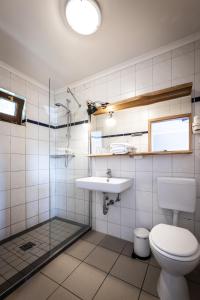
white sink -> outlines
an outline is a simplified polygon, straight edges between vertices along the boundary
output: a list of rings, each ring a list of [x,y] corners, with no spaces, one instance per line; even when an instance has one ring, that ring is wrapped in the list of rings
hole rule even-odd
[[[132,186],[133,182],[133,180],[129,178],[109,178],[109,182],[107,179],[107,177],[86,177],[88,178],[84,178],[76,179],[76,186],[80,188],[85,189],[96,191],[106,192],[111,193],[120,193],[128,189]]]

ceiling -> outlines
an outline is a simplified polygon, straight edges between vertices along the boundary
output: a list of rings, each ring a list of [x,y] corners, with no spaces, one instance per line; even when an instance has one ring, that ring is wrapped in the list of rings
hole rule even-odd
[[[90,36],[81,36],[72,31],[65,22],[63,14],[65,0],[0,0],[0,59],[15,68],[42,83],[47,85],[49,76],[53,79],[55,88],[60,88],[71,82],[79,80],[113,66],[182,38],[200,30],[200,20],[199,16],[200,8],[200,0],[100,0],[98,1],[102,11],[102,24],[99,30],[94,34]]]

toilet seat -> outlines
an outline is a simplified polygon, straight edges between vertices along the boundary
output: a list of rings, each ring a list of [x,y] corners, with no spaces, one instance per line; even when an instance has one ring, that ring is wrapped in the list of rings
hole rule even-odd
[[[159,224],[154,227],[151,231],[149,237],[151,245],[160,253],[166,257],[174,260],[181,261],[191,261],[197,259],[200,255],[200,248],[198,242],[194,236],[189,230],[171,225],[163,224]]]

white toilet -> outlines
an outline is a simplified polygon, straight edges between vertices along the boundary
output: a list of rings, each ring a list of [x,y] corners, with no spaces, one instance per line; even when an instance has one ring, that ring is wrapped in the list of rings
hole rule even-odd
[[[198,242],[194,235],[189,230],[176,226],[178,226],[178,212],[180,211],[193,213],[195,211],[196,201],[196,181],[192,178],[183,178],[161,177],[158,180],[158,197],[159,205],[161,208],[173,210],[173,225],[161,224],[155,226],[151,231],[149,237],[151,250],[161,267],[161,271],[157,289],[160,300],[190,300],[187,283],[184,275],[189,273],[198,265],[200,258],[200,247]]]

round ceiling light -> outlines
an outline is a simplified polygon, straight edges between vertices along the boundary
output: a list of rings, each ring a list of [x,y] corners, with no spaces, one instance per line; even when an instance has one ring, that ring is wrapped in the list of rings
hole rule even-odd
[[[99,7],[96,1],[92,0],[68,0],[66,6],[66,17],[68,22],[72,29],[80,34],[85,35],[89,35],[93,33],[97,30],[101,23],[101,12]]]

